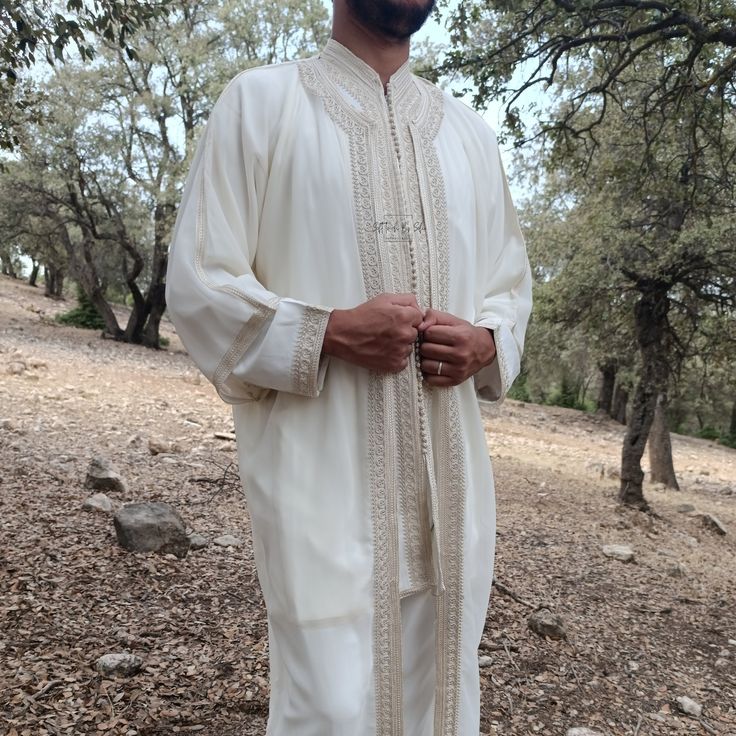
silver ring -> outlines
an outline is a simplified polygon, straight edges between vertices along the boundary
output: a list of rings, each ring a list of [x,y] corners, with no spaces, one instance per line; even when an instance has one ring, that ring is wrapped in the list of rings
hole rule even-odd
[[[437,374],[438,376],[441,375],[443,363],[443,361],[439,361],[438,369],[437,370]]]

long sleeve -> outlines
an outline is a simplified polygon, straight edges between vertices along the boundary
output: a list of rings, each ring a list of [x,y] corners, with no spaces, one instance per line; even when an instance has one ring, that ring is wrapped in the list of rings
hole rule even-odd
[[[212,383],[225,402],[238,403],[258,399],[270,389],[317,397],[322,387],[328,359],[320,355],[330,308],[312,305],[271,292],[260,283],[253,270],[258,245],[259,217],[268,180],[268,121],[262,105],[251,103],[242,75],[231,82],[214,107],[190,169],[179,211],[169,256],[166,290],[167,304],[174,326],[193,360]]]
[[[520,371],[525,334],[532,307],[532,278],[524,242],[494,135],[492,144],[497,163],[491,167],[491,185],[488,194],[491,204],[487,224],[487,235],[489,242],[499,247],[489,247],[490,258],[486,252],[481,259],[483,286],[482,303],[476,317],[475,324],[492,330],[496,346],[496,359],[475,376],[476,391],[482,399],[501,403]]]

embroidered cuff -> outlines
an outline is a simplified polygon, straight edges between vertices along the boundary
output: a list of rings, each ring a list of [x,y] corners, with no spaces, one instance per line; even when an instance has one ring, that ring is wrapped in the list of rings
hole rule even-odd
[[[323,386],[327,365],[329,360],[327,356],[322,356],[322,349],[325,333],[331,312],[329,309],[304,304],[304,311],[295,346],[292,364],[292,384],[294,393],[312,397],[318,396]]]
[[[476,374],[475,379],[476,392],[481,399],[499,404],[503,401],[510,387],[520,370],[520,358],[519,351],[511,330],[507,325],[494,326],[483,323],[476,325],[492,329],[496,348],[496,357],[494,361]]]
[[[291,299],[281,299],[275,313],[243,356],[234,367],[230,382],[237,381],[241,392],[249,394],[255,399],[262,398],[270,389],[313,397],[318,396],[322,388],[329,359],[321,354],[324,336],[331,309],[310,305]]]

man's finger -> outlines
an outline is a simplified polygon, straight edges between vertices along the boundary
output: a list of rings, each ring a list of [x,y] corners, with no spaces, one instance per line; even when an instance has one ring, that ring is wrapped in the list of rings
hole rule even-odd
[[[413,307],[419,311],[418,303],[414,294],[389,294],[391,303],[401,306]]]
[[[456,344],[456,332],[455,327],[444,325],[435,325],[428,328],[424,331],[424,342],[437,343],[452,346]]]
[[[432,342],[426,342],[426,341],[421,344],[420,349],[421,356],[424,358],[435,361],[443,361],[450,364],[454,362],[454,358],[456,354],[454,349],[450,346]]]
[[[406,310],[406,315],[412,326],[419,330],[419,326],[421,325],[423,318],[421,313],[418,308],[411,306],[401,306],[402,310]]]
[[[437,310],[428,310],[428,314],[432,315],[433,324],[442,325],[455,325],[464,323],[466,321],[450,313]]]

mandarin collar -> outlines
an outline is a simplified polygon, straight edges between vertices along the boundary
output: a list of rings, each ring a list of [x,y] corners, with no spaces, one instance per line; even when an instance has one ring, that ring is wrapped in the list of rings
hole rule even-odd
[[[319,56],[352,74],[368,86],[378,90],[383,94],[384,88],[379,74],[368,64],[335,39],[330,37]],[[390,77],[388,81],[394,99],[402,96],[411,87],[413,77],[410,66],[410,61],[408,58]]]

